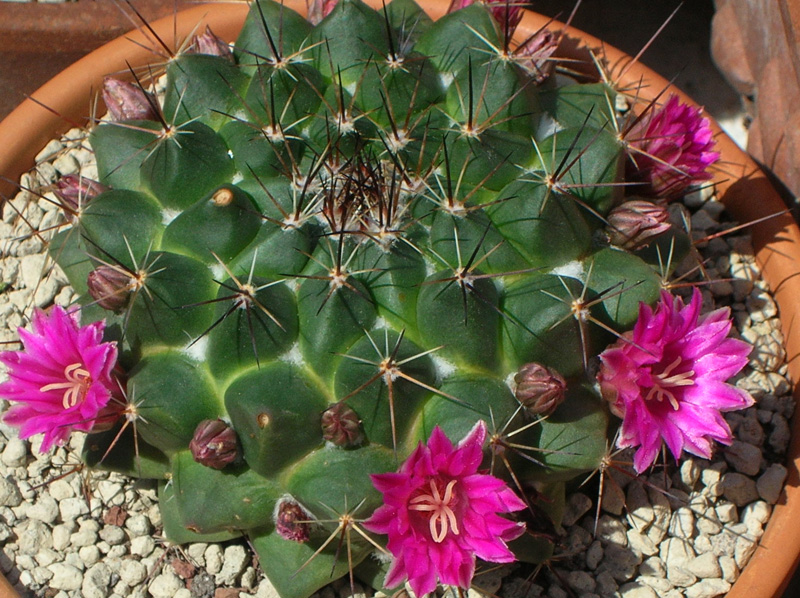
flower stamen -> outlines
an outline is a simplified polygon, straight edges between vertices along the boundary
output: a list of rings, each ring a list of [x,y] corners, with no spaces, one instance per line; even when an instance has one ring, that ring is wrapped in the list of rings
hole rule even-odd
[[[654,398],[661,403],[665,397],[676,412],[679,408],[679,404],[677,399],[671,389],[680,387],[691,386],[695,384],[694,378],[695,372],[691,370],[674,375],[670,375],[673,370],[680,365],[682,358],[679,356],[671,363],[659,374],[655,374],[653,377],[654,384],[650,389],[645,397],[645,401]]]
[[[40,388],[40,392],[44,393],[55,390],[65,390],[63,397],[62,404],[64,409],[72,408],[84,399],[87,391],[92,382],[90,373],[84,368],[82,363],[78,362],[66,366],[64,370],[65,382],[54,383],[46,385]]]
[[[431,516],[429,521],[430,531],[434,542],[439,543],[443,542],[450,530],[455,535],[459,535],[459,532],[456,515],[451,506],[453,499],[453,490],[457,480],[452,480],[447,484],[443,498],[434,480],[430,480],[431,493],[419,495],[410,500],[409,510],[430,512]]]

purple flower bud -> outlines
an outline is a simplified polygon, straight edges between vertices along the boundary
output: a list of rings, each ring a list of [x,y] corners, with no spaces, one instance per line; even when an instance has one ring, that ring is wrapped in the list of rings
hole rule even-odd
[[[627,201],[613,209],[608,216],[608,223],[606,230],[610,243],[621,248],[632,250],[645,246],[651,242],[654,238],[670,229],[671,225],[668,221],[668,211],[664,206],[658,205],[649,201],[636,199]]]
[[[566,384],[565,380],[556,370],[537,363],[529,363],[522,366],[515,376],[516,387],[515,396],[528,412],[534,415],[547,415],[553,412],[563,401],[565,396]]]
[[[273,516],[276,531],[282,538],[300,543],[308,541],[313,520],[313,516],[291,497],[287,496],[280,499],[277,504]]]
[[[312,0],[309,7],[307,20],[313,25],[316,25],[332,12],[339,0]]]
[[[517,63],[529,72],[536,84],[542,83],[551,75],[554,68],[555,62],[552,57],[558,47],[560,40],[553,32],[547,29],[541,29],[519,46],[514,53]]]
[[[130,120],[158,120],[156,109],[157,104],[154,96],[137,85],[110,77],[105,77],[103,85],[102,97],[113,120],[117,121]]]
[[[240,453],[236,433],[233,428],[220,419],[212,420],[202,420],[198,425],[189,446],[193,457],[197,462],[208,467],[221,470],[238,458]]]
[[[671,200],[680,195],[692,184],[713,179],[710,168],[721,156],[715,149],[714,134],[708,119],[703,117],[701,109],[681,102],[678,96],[673,94],[662,107],[652,106],[648,112],[641,116],[623,133],[630,157],[628,172],[628,179],[644,183],[638,192]]]
[[[361,443],[363,439],[360,425],[361,421],[358,415],[354,410],[344,403],[336,403],[323,412],[321,419],[321,424],[324,439],[331,442],[336,446],[345,447],[355,446]]]
[[[523,16],[523,7],[524,3],[517,0],[478,0],[483,4],[487,6],[498,24],[502,27],[506,38],[510,39],[520,22]],[[447,11],[448,14],[467,7],[478,2],[475,0],[452,0]]]
[[[65,209],[72,213],[78,213],[92,199],[109,188],[96,181],[73,174],[68,174],[60,178],[53,186],[53,191],[62,203]]]
[[[205,32],[202,34],[194,36],[190,47],[188,53],[216,56],[222,57],[232,63],[234,62],[233,53],[229,44],[214,34],[212,30],[207,26]]]
[[[87,280],[88,292],[100,307],[118,313],[124,310],[129,301],[132,290],[135,284],[133,277],[122,269],[106,265],[100,265],[89,273]]]

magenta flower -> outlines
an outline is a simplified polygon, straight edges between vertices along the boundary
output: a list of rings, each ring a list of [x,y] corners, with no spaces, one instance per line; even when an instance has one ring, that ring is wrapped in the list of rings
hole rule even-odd
[[[622,428],[617,444],[620,448],[639,447],[634,457],[634,467],[640,474],[657,459],[663,441],[677,460],[684,451],[709,459],[712,451],[711,440],[730,445],[732,432],[720,412],[742,409],[754,404],[748,392],[725,383],[745,366],[751,347],[743,341],[727,337],[732,325],[728,308],[718,309],[700,317],[701,295],[696,288],[688,305],[684,305],[681,299],[663,292],[654,312],[649,306],[642,304],[634,330],[601,353],[601,368],[598,377],[604,397],[611,401],[611,411],[622,419]]]
[[[76,317],[56,305],[48,316],[38,309],[32,319],[32,331],[18,330],[25,350],[0,352],[0,359],[8,368],[9,379],[0,385],[0,397],[14,403],[3,418],[6,423],[20,428],[20,437],[24,439],[38,433],[44,433],[41,451],[46,452],[55,444],[64,444],[72,430],[90,431],[98,420],[105,419],[108,403],[118,386],[111,376],[117,357],[116,343],[102,341],[104,322],[99,322],[80,327]]]
[[[701,109],[680,103],[677,95],[671,95],[665,105],[659,108],[654,108],[632,126],[624,136],[631,154],[634,167],[631,173],[632,178],[649,184],[649,192],[658,197],[670,198],[680,194],[691,184],[711,179],[712,175],[708,171],[709,167],[719,159],[720,154],[714,150],[715,143],[708,119],[702,117]]]
[[[395,558],[385,580],[387,587],[397,586],[407,578],[414,593],[419,596],[432,592],[439,582],[468,589],[475,571],[475,558],[501,563],[512,562],[516,559],[505,543],[524,534],[524,526],[497,515],[523,509],[527,506],[502,480],[477,471],[483,457],[482,446],[486,438],[486,424],[481,420],[455,448],[441,429],[435,426],[427,445],[421,443],[403,464],[398,472],[372,475],[373,484],[383,494],[384,504],[363,524],[369,531],[388,535],[388,549]]]

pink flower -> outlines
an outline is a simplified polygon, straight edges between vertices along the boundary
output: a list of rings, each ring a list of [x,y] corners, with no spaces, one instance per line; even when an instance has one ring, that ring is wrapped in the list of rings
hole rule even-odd
[[[634,468],[640,473],[649,467],[657,457],[663,440],[676,459],[685,451],[706,458],[711,456],[713,439],[726,445],[732,441],[731,431],[720,412],[744,409],[754,403],[748,392],[725,383],[745,366],[751,347],[743,341],[727,337],[732,325],[728,308],[718,309],[700,317],[701,295],[695,288],[689,305],[684,305],[681,299],[663,291],[655,312],[648,306],[642,303],[634,330],[602,353],[599,380],[603,394],[611,403],[611,411],[623,419],[618,444],[620,448],[639,447],[634,457]]]
[[[524,534],[524,526],[501,517],[497,514],[521,510],[527,506],[504,482],[490,475],[477,472],[483,457],[482,446],[486,438],[486,424],[481,420],[455,448],[440,428],[435,426],[427,445],[420,444],[396,473],[372,475],[373,484],[383,494],[384,502],[364,524],[369,531],[388,535],[388,550],[395,556],[385,582],[388,587],[396,586],[407,578],[414,593],[419,596],[432,592],[439,583],[469,589],[475,568],[475,558],[501,563],[512,562],[516,559],[505,543]]]
[[[103,419],[106,414],[102,413],[118,386],[111,376],[117,357],[116,343],[102,341],[104,323],[100,322],[81,327],[74,315],[69,314],[61,307],[55,306],[49,315],[37,310],[32,319],[32,331],[18,330],[25,350],[0,352],[0,359],[8,368],[9,379],[0,386],[0,397],[15,403],[4,416],[4,422],[20,428],[20,437],[24,439],[38,433],[44,433],[41,451],[46,452],[55,444],[64,444],[72,430],[90,431],[98,419]]]
[[[671,95],[665,105],[660,108],[654,108],[630,128],[625,137],[635,167],[631,174],[634,179],[648,183],[652,195],[668,198],[681,194],[690,184],[711,179],[708,168],[719,159],[720,153],[713,151],[715,143],[708,119],[702,117],[701,109],[680,103],[677,95]]]

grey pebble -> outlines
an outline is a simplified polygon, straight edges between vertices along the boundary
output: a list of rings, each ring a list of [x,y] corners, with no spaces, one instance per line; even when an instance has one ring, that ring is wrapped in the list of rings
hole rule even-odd
[[[122,544],[127,541],[128,538],[125,532],[121,527],[113,525],[108,525],[101,529],[99,533],[100,538],[111,546],[114,546]]]
[[[770,504],[774,504],[778,502],[787,474],[787,470],[782,464],[774,463],[768,467],[764,473],[759,477],[756,483],[757,491],[761,498]]]
[[[754,476],[759,473],[762,457],[761,449],[755,446],[739,440],[734,440],[728,448],[724,449],[724,455],[727,462],[737,471],[749,476]]]
[[[729,472],[724,475],[720,484],[722,491],[722,495],[737,506],[744,506],[751,502],[758,500],[759,496],[756,485],[754,480],[742,474],[734,472]]]

